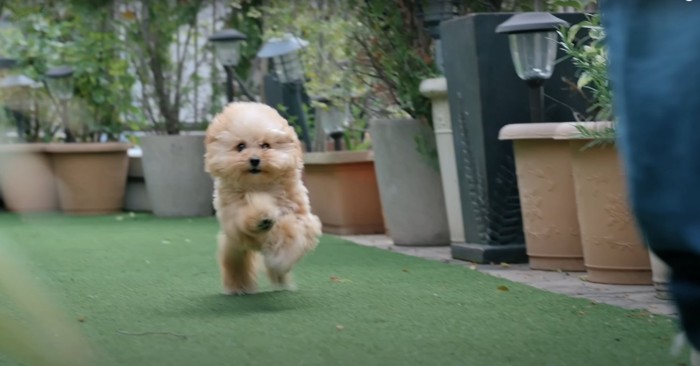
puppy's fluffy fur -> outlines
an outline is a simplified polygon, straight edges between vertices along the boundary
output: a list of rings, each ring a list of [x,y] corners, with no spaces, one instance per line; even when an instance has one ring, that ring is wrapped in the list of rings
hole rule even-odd
[[[228,105],[213,121],[208,128],[205,141],[206,147],[205,164],[215,183],[214,204],[220,226],[218,241],[218,259],[224,291],[230,294],[253,293],[256,289],[256,268],[263,260],[272,284],[284,288],[294,288],[290,272],[294,264],[317,245],[321,230],[320,219],[311,213],[307,190],[301,180],[303,165],[301,144],[294,130],[276,110],[264,104],[248,102],[237,102]]]

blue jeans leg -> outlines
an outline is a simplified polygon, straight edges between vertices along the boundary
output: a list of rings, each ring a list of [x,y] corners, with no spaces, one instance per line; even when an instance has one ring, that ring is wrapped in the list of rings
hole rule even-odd
[[[618,147],[621,153],[626,174],[632,209],[641,230],[653,251],[672,268],[671,290],[680,313],[681,325],[696,349],[700,349],[700,42],[700,1],[670,0],[657,1],[643,0],[601,0],[600,5],[609,48],[609,68],[617,125]]]

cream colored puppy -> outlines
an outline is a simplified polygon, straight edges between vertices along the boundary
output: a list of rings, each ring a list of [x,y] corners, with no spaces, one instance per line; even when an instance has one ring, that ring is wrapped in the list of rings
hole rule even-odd
[[[207,130],[205,164],[215,183],[214,204],[220,226],[218,245],[218,259],[224,291],[229,294],[240,294],[256,292],[256,267],[261,253],[271,282],[279,287],[292,289],[291,268],[309,251],[316,247],[321,231],[320,219],[311,213],[307,190],[302,181],[303,162],[301,144],[295,131],[276,110],[264,104],[248,102],[236,102],[229,105],[215,117]]]

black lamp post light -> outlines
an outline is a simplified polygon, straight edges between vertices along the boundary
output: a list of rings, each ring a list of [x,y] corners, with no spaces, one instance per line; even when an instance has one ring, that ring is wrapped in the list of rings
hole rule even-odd
[[[302,88],[304,81],[304,71],[303,66],[299,57],[299,51],[308,46],[308,42],[300,38],[287,33],[285,36],[271,39],[263,45],[257,54],[257,57],[264,58],[271,58],[273,63],[273,68],[279,82],[283,84],[287,84],[294,88],[295,102],[299,112],[299,123],[302,129],[302,137],[307,151],[311,151],[311,143],[305,113],[302,107]]]
[[[48,90],[53,99],[58,102],[64,127],[66,142],[75,142],[75,138],[71,132],[69,127],[68,106],[68,102],[73,98],[74,84],[74,80],[73,76],[74,72],[72,68],[67,66],[61,66],[49,70],[45,75],[46,76],[45,83]]]
[[[531,12],[516,14],[496,27],[496,33],[509,34],[510,51],[517,75],[526,82],[530,89],[531,122],[545,122],[543,112],[544,102],[543,85],[544,81],[550,78],[553,72],[558,46],[556,29],[560,26],[568,26],[569,23],[546,12]]]
[[[324,106],[316,108],[316,128],[322,127],[325,134],[333,139],[334,143],[334,150],[338,151],[342,150],[342,140],[344,136],[345,128],[344,128],[347,123],[349,114],[349,106],[346,102],[341,106],[333,105],[329,99],[324,98],[317,100]]]
[[[0,56],[0,70],[8,70],[14,68],[16,65],[16,60],[8,57]]]
[[[433,40],[434,50],[434,57],[437,68],[442,74],[444,72],[442,49],[442,44],[440,38],[440,24],[445,21],[459,15],[461,8],[461,1],[457,0],[425,0],[421,5],[419,16],[422,19],[424,28],[426,29]]]
[[[226,84],[227,100],[231,103],[234,99],[234,79],[241,87],[241,89],[250,100],[255,100],[245,88],[244,84],[237,78],[234,68],[239,64],[241,57],[241,47],[243,42],[247,39],[246,35],[234,29],[224,29],[210,36],[208,41],[213,43],[215,55],[218,60],[223,66],[226,73]]]

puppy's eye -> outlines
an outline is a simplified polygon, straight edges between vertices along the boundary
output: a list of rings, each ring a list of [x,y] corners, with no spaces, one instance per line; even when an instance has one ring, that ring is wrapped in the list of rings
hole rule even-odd
[[[261,148],[266,150],[270,148],[270,144],[268,143],[263,143],[261,146]]]
[[[246,147],[245,143],[240,143],[236,146],[236,150],[239,152],[243,151]]]

